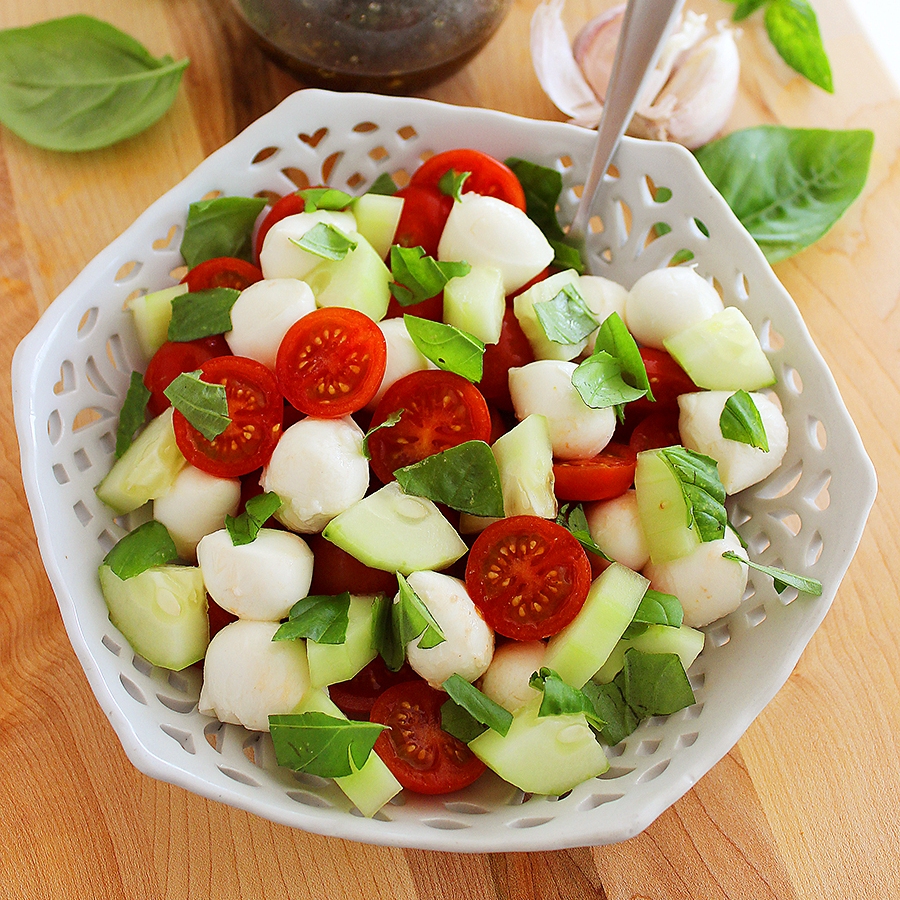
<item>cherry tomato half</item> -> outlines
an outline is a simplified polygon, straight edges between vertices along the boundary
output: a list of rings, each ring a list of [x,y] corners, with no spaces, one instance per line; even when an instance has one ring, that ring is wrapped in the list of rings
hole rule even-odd
[[[371,420],[372,429],[386,421],[394,413],[401,412],[396,424],[373,431],[369,437],[368,445],[373,472],[385,484],[393,479],[395,470],[470,440],[490,441],[492,427],[491,415],[484,397],[473,384],[455,373],[439,370],[425,370],[411,373],[395,381],[383,395]]]
[[[464,788],[474,782],[485,770],[485,766],[464,743],[441,729],[441,707],[448,697],[444,692],[433,689],[425,681],[409,681],[388,688],[375,701],[369,718],[390,727],[377,738],[374,749],[404,788],[423,794],[444,794]]]
[[[696,392],[698,388],[686,373],[666,351],[647,347],[640,347],[640,354],[644,362],[654,399],[641,398],[627,405],[626,416],[638,418],[665,407],[677,406],[677,396],[683,393]]]
[[[228,345],[222,334],[185,342],[167,341],[161,345],[149,362],[144,375],[144,385],[152,392],[147,406],[153,416],[157,416],[170,406],[170,402],[163,392],[179,374],[196,371],[205,362],[213,357],[232,355]]]
[[[305,538],[314,556],[312,580],[309,595],[337,595],[346,591],[352,594],[368,595],[380,593],[385,593],[393,596],[398,590],[397,578],[394,573],[369,567],[330,541],[317,534]]]
[[[611,442],[600,453],[588,459],[558,460],[553,462],[554,482],[554,491],[557,497],[563,500],[588,501],[610,499],[621,495],[633,484],[636,465],[636,451],[628,445]]]
[[[264,217],[257,231],[255,246],[256,258],[258,260],[267,233],[275,223],[288,216],[304,212],[306,203],[304,199],[296,191],[283,196],[273,204]]]
[[[324,307],[304,315],[289,328],[279,347],[276,359],[276,373],[279,385],[286,399],[301,412],[321,418],[339,418],[363,408],[372,398],[380,386],[386,368],[386,344],[384,336],[374,321],[365,314],[353,309],[341,307]]]
[[[488,526],[478,537],[470,550],[465,579],[467,590],[488,624],[499,634],[519,640],[541,639],[555,634],[571,621],[583,606],[591,581],[591,567],[584,549],[571,532],[555,522],[530,515],[504,518]]]
[[[651,449],[655,449],[681,444],[681,438],[678,424],[679,416],[678,409],[669,407],[653,412],[635,426],[629,440],[629,444],[635,453]]]
[[[328,691],[331,699],[349,718],[360,719],[368,719],[376,699],[388,688],[401,683],[415,680],[418,676],[406,662],[396,673],[388,669],[381,656],[377,656],[349,681],[329,685]]]
[[[471,192],[498,198],[525,211],[525,194],[520,182],[512,170],[502,162],[487,154],[473,149],[456,149],[438,153],[426,160],[413,174],[410,181],[410,186],[427,187],[438,190],[441,178],[450,170],[460,174],[469,173],[462,186],[462,193]]]
[[[394,237],[394,243],[404,247],[422,247],[426,255],[436,257],[441,234],[454,202],[453,198],[442,193],[435,187],[410,185],[396,192],[395,196],[402,198],[404,202]]]
[[[173,422],[177,445],[190,464],[210,474],[221,477],[239,477],[259,468],[267,462],[281,434],[282,426],[283,401],[274,376],[264,364],[245,357],[225,356],[210,359],[200,367],[202,381],[224,385],[231,422],[221,434],[209,441],[176,410]]]
[[[509,389],[508,372],[510,368],[523,366],[535,360],[533,350],[515,315],[512,306],[507,306],[503,318],[500,336],[497,344],[488,344],[483,355],[483,372],[479,387],[486,399],[505,411],[513,411]]]
[[[263,274],[258,267],[242,259],[230,257],[217,257],[205,261],[190,269],[182,279],[182,283],[187,283],[189,292],[199,291],[222,287],[235,289],[240,291],[252,284],[262,280]]]

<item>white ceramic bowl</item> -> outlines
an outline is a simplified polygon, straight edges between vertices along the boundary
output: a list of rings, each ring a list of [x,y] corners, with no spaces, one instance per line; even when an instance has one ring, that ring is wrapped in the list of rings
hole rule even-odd
[[[501,158],[516,156],[558,168],[565,179],[560,218],[570,219],[593,146],[593,133],[570,126],[420,100],[306,90],[293,95],[218,151],[146,211],[126,232],[96,257],[57,299],[18,348],[13,365],[15,410],[25,485],[42,554],[70,638],[99,702],[133,763],[145,773],[205,796],[308,831],[378,844],[476,852],[550,849],[615,842],[637,834],[696,783],[733,745],[782,685],[825,615],[857,545],[876,490],[874,471],[830,374],[795,307],[755,245],[687,152],[676,145],[625,140],[615,159],[617,178],[607,177],[596,210],[604,227],[589,237],[591,267],[629,286],[644,272],[664,265],[679,251],[690,250],[701,274],[715,280],[727,304],[740,307],[758,331],[780,381],[776,390],[790,427],[791,443],[782,468],[763,483],[732,499],[731,514],[757,560],[821,579],[826,589],[819,598],[775,593],[769,579],[754,575],[741,608],[707,628],[707,647],[689,672],[698,703],[678,713],[649,720],[611,753],[611,770],[561,798],[525,797],[488,773],[469,789],[440,799],[402,795],[371,820],[360,816],[331,782],[277,768],[269,738],[198,714],[199,672],[169,673],[139,658],[109,621],[97,580],[98,562],[131,523],[115,520],[93,492],[112,462],[117,415],[132,370],[143,366],[125,301],[132,294],[168,286],[182,261],[178,249],[188,205],[214,192],[244,196],[295,189],[286,170],[360,194],[382,172],[411,172],[428,152],[471,145]],[[654,203],[650,186],[671,188],[671,200]],[[662,237],[648,239],[659,221],[672,229]]]

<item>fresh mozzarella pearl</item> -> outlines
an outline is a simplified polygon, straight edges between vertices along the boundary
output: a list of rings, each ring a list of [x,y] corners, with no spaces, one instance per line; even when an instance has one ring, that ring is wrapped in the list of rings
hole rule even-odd
[[[691,267],[670,267],[645,273],[634,285],[627,296],[625,311],[625,321],[629,330],[638,343],[663,350],[663,341],[673,335],[709,318],[724,309],[724,304],[715,289]]]
[[[591,536],[597,545],[612,559],[636,571],[640,571],[649,561],[649,550],[639,517],[635,490],[629,490],[618,497],[608,500],[585,503],[584,509]]]
[[[242,291],[231,309],[232,329],[224,335],[231,351],[236,355],[252,358],[274,370],[277,350],[287,330],[298,320],[316,308],[315,298],[309,285],[295,278],[274,278],[264,280],[251,285]]]
[[[322,257],[305,250],[294,243],[305,235],[311,228],[320,223],[333,226],[344,233],[350,235],[356,231],[356,223],[353,213],[342,211],[317,210],[313,212],[305,212],[286,217],[275,223],[266,234],[260,254],[260,266],[266,279],[285,278],[302,278],[322,261]]]
[[[587,306],[601,325],[615,311],[624,321],[625,309],[628,292],[624,286],[609,279],[600,276],[580,275],[576,286]],[[595,330],[588,338],[585,352],[588,356],[594,352],[597,334]]]
[[[285,618],[294,604],[308,595],[313,569],[313,553],[302,538],[290,532],[266,528],[262,528],[253,542],[235,545],[227,531],[223,529],[203,537],[197,547],[197,557],[207,591],[218,605],[241,618],[274,621]]]
[[[726,402],[733,392],[727,391],[702,391],[679,396],[679,430],[685,447],[704,454],[716,460],[721,481],[727,494],[734,494],[764,479],[779,467],[787,449],[789,435],[787,424],[781,411],[775,403],[762,393],[751,393],[750,397],[759,412],[770,449],[766,451],[742,442],[723,438],[719,421]]]
[[[434,618],[446,640],[430,649],[419,648],[416,639],[407,645],[407,658],[411,667],[434,687],[439,688],[445,680],[455,673],[472,683],[487,670],[492,658],[494,647],[494,633],[483,619],[468,594],[463,581],[434,571],[417,571],[408,576],[408,583]]]
[[[531,414],[540,414],[547,418],[554,457],[562,459],[579,459],[592,457],[600,452],[610,440],[616,427],[616,418],[613,408],[595,409],[587,406],[571,382],[572,374],[577,367],[575,363],[561,360],[538,360],[522,367],[509,369],[509,383],[510,393],[517,418],[521,421]]]
[[[181,557],[190,560],[194,558],[198,542],[203,536],[223,527],[226,515],[235,515],[240,502],[241,484],[240,479],[216,477],[187,464],[179,473],[167,492],[153,501],[153,517],[167,527]]]
[[[398,379],[413,372],[435,367],[418,349],[413,342],[402,317],[394,317],[380,321],[378,325],[385,338],[387,354],[385,374],[378,390],[366,408],[373,411],[386,390]]]
[[[303,533],[320,532],[330,520],[364,497],[369,483],[369,464],[363,452],[363,432],[349,416],[338,419],[323,419],[308,417],[294,424],[284,432],[263,472],[261,483],[265,491],[275,492],[284,502],[275,517],[292,530]]]
[[[741,603],[748,579],[748,567],[742,563],[721,557],[723,552],[731,550],[746,560],[747,555],[736,535],[730,529],[726,529],[725,538],[701,543],[687,555],[668,562],[657,564],[650,563],[642,569],[653,589],[676,596],[681,601],[684,611],[684,624],[696,629],[734,611]]]
[[[493,267],[501,272],[504,293],[508,295],[521,287],[545,269],[554,258],[554,251],[540,230],[522,210],[498,198],[469,192],[462,194],[461,201],[454,203],[442,233],[438,248],[438,258],[442,261],[467,261],[471,266],[481,265]]]
[[[250,730],[269,731],[268,715],[292,713],[309,687],[309,673],[304,641],[272,641],[273,636],[279,627],[279,623],[239,619],[222,628],[210,641],[204,661],[203,681],[198,706],[201,714],[213,716],[223,722],[242,725]]]
[[[547,645],[541,641],[511,641],[497,646],[490,665],[481,680],[480,688],[484,694],[510,712],[514,712],[529,701],[539,696],[540,692],[530,686],[529,682],[532,674],[541,668]]]

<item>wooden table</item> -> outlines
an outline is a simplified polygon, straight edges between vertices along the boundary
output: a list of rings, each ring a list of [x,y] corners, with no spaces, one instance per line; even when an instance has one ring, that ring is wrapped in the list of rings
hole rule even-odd
[[[842,0],[815,3],[835,74],[836,94],[828,95],[791,76],[773,55],[757,21],[745,27],[740,46],[743,64],[741,97],[728,129],[766,121],[799,126],[871,128],[877,139],[866,191],[835,229],[815,246],[776,269],[796,301],[836,378],[879,474],[881,489],[868,528],[831,611],[784,688],[726,758],[640,836],[618,846],[518,855],[455,855],[364,846],[294,831],[152,780],[132,768],[94,699],[70,646],[38,554],[20,478],[8,376],[13,349],[44,309],[90,259],[202,159],[301,85],[262,56],[224,4],[206,0],[90,0],[2,0],[0,28],[22,25],[75,12],[91,12],[135,36],[155,54],[192,57],[174,108],[150,131],[110,149],[75,156],[40,151],[0,128],[0,296],[6,324],[0,333],[3,372],[0,595],[0,898],[406,898],[423,897],[608,898],[887,898],[900,890],[900,842],[897,825],[900,788],[900,607],[894,567],[900,557],[900,439],[900,100]],[[540,91],[529,60],[528,27],[535,0],[516,0],[508,18],[490,45],[459,74],[425,93],[431,98],[546,118],[562,118]],[[689,7],[722,19],[733,8],[719,0],[690,0]],[[570,1],[567,11],[575,22],[611,3]]]

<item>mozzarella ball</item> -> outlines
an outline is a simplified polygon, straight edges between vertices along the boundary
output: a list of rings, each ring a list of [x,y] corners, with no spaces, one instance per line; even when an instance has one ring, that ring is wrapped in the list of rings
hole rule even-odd
[[[264,280],[251,285],[242,291],[231,309],[232,329],[224,335],[231,351],[236,355],[252,358],[274,370],[277,350],[286,332],[295,322],[316,308],[315,298],[309,285],[295,278],[274,278]]]
[[[289,532],[263,527],[252,542],[235,546],[225,528],[205,536],[197,546],[197,557],[207,591],[218,605],[241,618],[274,621],[285,618],[294,604],[308,595],[313,569],[313,553],[302,538]]]
[[[789,435],[787,424],[779,407],[763,393],[753,393],[749,395],[759,412],[770,449],[766,451],[742,442],[723,437],[719,418],[732,391],[703,391],[681,395],[678,399],[680,411],[679,429],[684,447],[709,456],[717,461],[719,475],[727,494],[734,494],[764,479],[779,467],[787,449]]]
[[[724,304],[714,287],[690,267],[670,267],[645,273],[632,287],[627,298],[625,308],[625,322],[632,335],[638,343],[658,349],[664,349],[663,341],[675,334],[711,317],[724,309]]]
[[[585,303],[594,315],[600,325],[613,313],[617,313],[624,321],[626,301],[628,297],[628,291],[623,285],[601,276],[580,275],[576,286]],[[588,338],[585,352],[588,356],[594,352],[597,334],[596,330]]]
[[[239,479],[214,476],[187,464],[181,470],[167,492],[153,501],[153,517],[167,527],[181,558],[189,560],[194,558],[198,542],[203,536],[223,527],[226,515],[235,516],[240,503],[241,483]]]
[[[635,492],[632,488],[618,497],[608,500],[585,503],[584,509],[591,536],[597,545],[612,559],[636,571],[640,571],[649,561],[649,549],[640,520]]]
[[[317,224],[331,225],[349,236],[356,231],[356,221],[352,213],[344,211],[317,210],[288,216],[275,223],[266,234],[260,254],[260,267],[266,279],[287,278],[302,278],[323,261],[322,257],[303,249],[295,243]]]
[[[599,453],[611,439],[616,426],[616,417],[613,408],[593,409],[586,404],[571,382],[572,374],[577,367],[575,363],[561,360],[538,360],[522,367],[509,369],[509,389],[517,419],[524,420],[528,415],[538,414],[546,417],[554,456],[560,459],[578,459],[589,458]]]
[[[284,432],[263,472],[261,481],[264,491],[276,492],[284,504],[275,514],[277,519],[290,529],[302,533],[320,532],[331,520],[363,497],[369,485],[369,464],[363,452],[364,433],[349,416],[338,419],[323,419],[308,417],[294,424]]]
[[[380,386],[372,400],[367,404],[366,409],[373,411],[387,389],[400,378],[413,372],[435,367],[418,349],[413,342],[402,317],[393,317],[379,322],[378,326],[385,338],[387,355],[385,372]]]
[[[539,691],[531,687],[529,683],[532,674],[541,668],[547,645],[541,641],[511,641],[497,646],[490,665],[481,680],[480,688],[485,695],[512,713],[540,695]]]
[[[492,629],[487,625],[468,594],[464,582],[456,578],[434,571],[418,571],[410,574],[406,580],[436,621],[446,640],[430,649],[419,648],[417,639],[411,642],[406,647],[408,664],[435,688],[440,688],[443,682],[454,673],[472,683],[487,670],[493,656],[494,636]]]
[[[223,722],[240,725],[255,731],[269,731],[268,715],[292,713],[309,687],[309,673],[304,641],[298,640],[272,641],[280,623],[239,619],[222,628],[213,638],[208,646],[203,669],[203,681],[198,706],[201,714],[212,716]]]
[[[722,553],[731,550],[746,560],[747,555],[736,535],[728,528],[723,539],[701,543],[687,555],[674,560],[659,564],[649,563],[642,571],[653,589],[676,596],[684,608],[684,624],[697,629],[734,611],[742,601],[748,578],[748,567],[734,560],[722,558]]]
[[[489,266],[501,271],[504,293],[508,295],[521,287],[545,269],[554,258],[554,251],[540,230],[522,210],[498,198],[469,192],[462,194],[461,201],[454,202],[442,233],[438,248],[438,259],[442,261],[465,261],[474,266]]]

